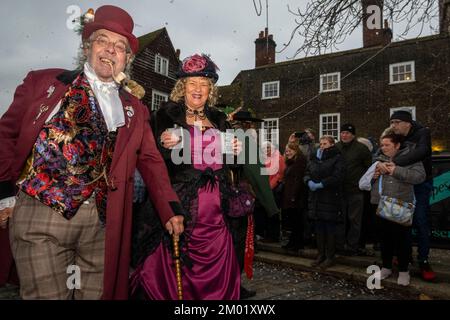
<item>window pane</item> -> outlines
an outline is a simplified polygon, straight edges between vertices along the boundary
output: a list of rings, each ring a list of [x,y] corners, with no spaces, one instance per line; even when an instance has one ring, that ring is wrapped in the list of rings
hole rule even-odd
[[[323,135],[332,135],[336,140],[338,133],[338,129],[339,125],[338,121],[339,117],[338,115],[321,115],[321,121],[322,125],[321,126],[321,130],[320,134]]]
[[[159,72],[160,68],[160,60],[158,56],[156,56],[155,61],[155,71],[158,72]]]
[[[168,70],[167,66],[168,62],[166,59],[163,59],[162,62],[162,70],[161,70],[163,74],[167,74],[167,68]]]

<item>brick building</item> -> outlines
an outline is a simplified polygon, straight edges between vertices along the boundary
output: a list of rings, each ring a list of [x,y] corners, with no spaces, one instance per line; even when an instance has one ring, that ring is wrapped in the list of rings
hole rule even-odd
[[[132,78],[145,88],[146,93],[142,101],[152,110],[157,109],[162,101],[167,101],[171,91],[176,81],[175,73],[178,69],[180,63],[179,58],[180,51],[174,49],[166,28],[162,28],[153,32],[149,33],[138,38],[139,42],[139,51],[136,55],[132,65],[132,70],[131,74]]]
[[[448,34],[448,19],[441,21],[441,34],[391,43],[392,34],[386,23],[382,29],[373,29],[363,28],[363,47],[356,49],[294,60],[285,62],[275,63],[275,42],[267,29],[259,34],[259,38],[255,42],[255,69],[241,71],[230,86],[220,88],[220,105],[241,106],[254,110],[257,116],[266,120],[263,125],[267,128],[279,128],[281,149],[291,133],[309,127],[315,129],[318,136],[329,133],[338,138],[340,125],[349,122],[355,124],[357,136],[378,138],[381,133],[389,124],[389,116],[395,109],[406,108],[412,112],[417,121],[431,128],[434,149],[450,149],[449,125],[450,121],[450,38]],[[362,5],[380,4],[380,0],[364,0]]]

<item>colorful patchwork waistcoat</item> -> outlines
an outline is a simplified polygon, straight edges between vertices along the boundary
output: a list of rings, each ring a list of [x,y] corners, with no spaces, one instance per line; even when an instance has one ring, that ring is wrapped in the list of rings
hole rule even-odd
[[[110,168],[116,136],[116,132],[109,133],[100,108],[88,81],[82,73],[74,81],[62,101],[60,109],[42,129],[32,151],[32,163],[22,180],[18,182],[19,189],[60,213],[67,219],[71,219],[76,213],[80,206],[95,193],[96,203],[101,223],[105,223],[106,217],[106,202],[108,183],[107,174]]]

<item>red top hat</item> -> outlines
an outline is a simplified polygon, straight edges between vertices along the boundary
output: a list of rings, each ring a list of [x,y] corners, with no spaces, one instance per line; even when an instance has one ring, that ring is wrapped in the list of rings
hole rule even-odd
[[[120,8],[115,6],[109,5],[106,5],[99,7],[95,13],[94,20],[93,22],[87,23],[84,27],[82,35],[82,40],[88,39],[91,34],[95,31],[101,29],[105,29],[119,34],[125,36],[128,40],[132,51],[134,53],[138,52],[139,44],[138,40],[132,33],[134,27],[134,23],[131,17],[127,12]]]

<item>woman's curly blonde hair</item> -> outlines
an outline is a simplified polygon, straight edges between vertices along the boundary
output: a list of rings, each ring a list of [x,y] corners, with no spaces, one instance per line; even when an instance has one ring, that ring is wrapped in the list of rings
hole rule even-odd
[[[185,85],[188,78],[182,78],[177,80],[174,87],[171,92],[170,97],[171,100],[178,103],[183,102],[184,102],[185,98]],[[209,84],[209,93],[207,103],[209,107],[213,107],[217,103],[218,95],[218,90],[211,79],[207,77]]]

